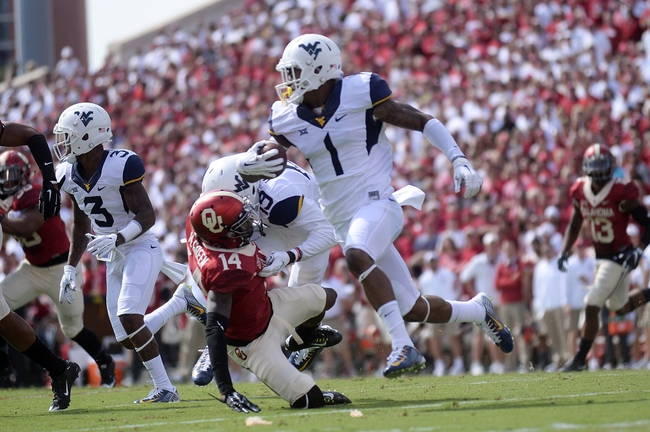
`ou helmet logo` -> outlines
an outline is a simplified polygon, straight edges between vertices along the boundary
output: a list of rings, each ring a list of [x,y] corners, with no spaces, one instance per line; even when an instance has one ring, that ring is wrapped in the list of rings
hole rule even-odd
[[[247,358],[247,354],[239,348],[235,348],[235,355],[243,361],[245,361]]]
[[[218,233],[222,232],[224,228],[223,225],[222,217],[215,212],[212,208],[207,208],[201,213],[202,221],[203,225],[207,228],[213,233]]]

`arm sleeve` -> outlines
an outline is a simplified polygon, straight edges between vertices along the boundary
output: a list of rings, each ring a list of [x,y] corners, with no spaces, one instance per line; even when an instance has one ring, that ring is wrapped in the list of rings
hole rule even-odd
[[[27,139],[27,145],[42,173],[43,181],[52,183],[56,182],[56,178],[53,163],[52,154],[45,138],[42,134],[36,134]]]
[[[209,355],[213,368],[213,372],[217,386],[221,394],[227,394],[234,391],[231,376],[229,372],[228,363],[227,346],[225,332],[228,326],[229,320],[221,314],[214,312],[207,313],[206,333],[206,337],[209,350]]]

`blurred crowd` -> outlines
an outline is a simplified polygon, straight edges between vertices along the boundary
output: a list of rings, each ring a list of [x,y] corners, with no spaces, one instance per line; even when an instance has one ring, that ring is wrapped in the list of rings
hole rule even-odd
[[[12,86],[0,95],[0,119],[31,124],[53,141],[52,129],[61,111],[79,100],[103,105],[112,117],[114,132],[113,146],[135,150],[146,163],[145,184],[158,215],[154,229],[169,260],[185,261],[183,223],[192,202],[199,196],[202,173],[212,159],[245,150],[254,142],[268,137],[267,120],[280,77],[274,68],[287,42],[302,33],[326,34],[342,48],[345,74],[372,70],[387,79],[395,97],[441,119],[485,180],[481,194],[470,200],[454,193],[451,163],[419,134],[389,127],[386,131],[394,147],[394,188],[412,184],[427,192],[423,210],[405,207],[405,226],[397,245],[423,292],[458,300],[486,290],[517,337],[516,353],[504,358],[470,326],[411,326],[434,374],[499,373],[510,371],[554,370],[573,355],[584,294],[593,276],[593,254],[587,230],[574,253],[575,269],[565,274],[557,271],[556,258],[571,209],[568,188],[581,173],[582,152],[595,141],[610,146],[619,163],[616,175],[637,181],[644,204],[650,208],[650,147],[642,144],[650,140],[650,1],[416,0],[247,0],[242,7],[213,22],[197,22],[192,31],[171,26],[161,29],[151,46],[144,46],[124,64],[109,55],[100,69],[89,74],[67,49],[52,72],[23,86]],[[339,287],[339,303],[327,318],[348,338],[339,349],[325,350],[314,372],[323,376],[368,374],[380,369],[389,351],[386,336],[356,281],[351,280],[339,249],[333,249],[326,285]],[[641,366],[648,362],[643,329],[649,320],[641,314],[605,325],[606,332],[593,351],[592,367]],[[169,355],[177,357],[179,381],[188,377],[196,346],[181,346],[190,339],[177,336],[191,327],[181,318],[161,343],[170,345]],[[101,265],[85,258],[85,292],[89,305],[101,304],[103,278]],[[10,272],[21,258],[20,248],[8,241],[2,251],[3,271]],[[175,289],[162,277],[155,303],[162,301]],[[636,286],[648,286],[648,270],[643,264],[633,280]],[[306,160],[292,149],[288,157],[307,168]],[[62,216],[71,220],[68,198]]]

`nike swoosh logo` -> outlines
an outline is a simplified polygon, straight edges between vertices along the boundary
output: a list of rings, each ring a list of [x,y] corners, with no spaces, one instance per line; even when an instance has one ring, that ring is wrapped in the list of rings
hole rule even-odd
[[[345,114],[339,117],[335,117],[335,121],[338,122],[343,119],[343,118],[347,116],[347,114]]]
[[[150,245],[151,250],[152,249],[156,249],[156,246]]]
[[[323,397],[327,397],[331,399],[334,399],[334,397],[333,393],[327,392],[323,392]]]
[[[52,162],[48,162],[44,163],[44,166],[52,165],[54,163]]]
[[[488,316],[494,321],[497,326],[497,331],[499,331],[503,330],[504,327],[503,326],[494,316],[488,313]]]
[[[97,190],[100,191],[101,191],[107,187],[108,186],[104,186],[102,187],[98,187]]]
[[[65,390],[64,394],[65,396],[69,396],[69,390],[67,380],[66,381],[65,385]]]

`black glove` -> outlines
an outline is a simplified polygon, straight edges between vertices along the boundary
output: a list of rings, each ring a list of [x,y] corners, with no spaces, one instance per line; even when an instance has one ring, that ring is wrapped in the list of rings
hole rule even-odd
[[[641,258],[643,254],[643,249],[637,247],[635,248],[626,250],[618,255],[618,260],[625,270],[628,271],[634,270],[638,265]]]
[[[256,405],[251,402],[244,396],[240,394],[237,391],[233,390],[225,396],[225,403],[232,409],[237,412],[249,413],[251,411],[256,413],[260,412],[260,408]]]
[[[560,270],[564,272],[568,271],[567,270],[567,266],[569,255],[567,252],[562,252],[559,257],[557,263],[559,271]]]
[[[45,180],[43,182],[43,187],[40,193],[39,200],[39,210],[43,215],[44,221],[59,214],[61,203],[60,191],[50,182]]]

